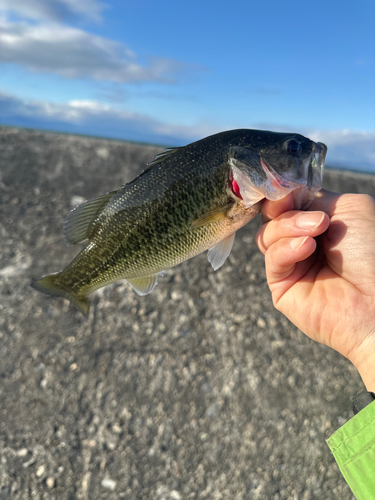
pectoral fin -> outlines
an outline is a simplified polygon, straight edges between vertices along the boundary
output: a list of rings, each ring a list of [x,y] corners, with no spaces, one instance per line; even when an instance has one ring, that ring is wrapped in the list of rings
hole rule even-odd
[[[230,210],[233,206],[233,204],[229,204],[216,207],[212,210],[202,215],[197,220],[193,222],[190,228],[192,230],[196,229],[207,224],[218,222],[225,220],[230,218]]]
[[[164,270],[163,272],[139,278],[133,278],[127,280],[139,296],[143,296],[148,294],[152,292],[158,282],[158,278],[164,274]]]
[[[208,250],[208,260],[212,266],[215,271],[222,266],[229,255],[232,249],[235,236],[235,232],[228,236],[213,247]]]

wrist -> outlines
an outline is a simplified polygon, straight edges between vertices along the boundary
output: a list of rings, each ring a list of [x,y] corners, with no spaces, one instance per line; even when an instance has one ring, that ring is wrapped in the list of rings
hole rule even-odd
[[[367,391],[375,393],[375,345],[367,346],[367,353],[362,352],[362,355],[357,356],[355,360],[351,360],[357,369],[363,381]]]

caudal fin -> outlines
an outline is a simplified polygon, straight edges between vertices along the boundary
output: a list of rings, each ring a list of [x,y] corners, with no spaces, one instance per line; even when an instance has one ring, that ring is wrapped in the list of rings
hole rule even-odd
[[[41,292],[49,295],[55,297],[63,297],[69,300],[82,312],[85,317],[87,317],[89,312],[89,302],[86,296],[80,296],[67,287],[62,283],[61,276],[62,272],[59,273],[51,274],[31,283],[31,286],[35,289]]]

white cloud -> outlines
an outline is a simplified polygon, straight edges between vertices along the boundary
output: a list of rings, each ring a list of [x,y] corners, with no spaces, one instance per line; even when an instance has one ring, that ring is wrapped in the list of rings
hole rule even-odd
[[[68,105],[73,108],[90,110],[91,111],[97,111],[101,112],[110,110],[110,106],[95,101],[87,100],[71,100],[73,101],[69,101]]]
[[[63,21],[76,16],[82,16],[90,20],[97,22],[101,20],[102,11],[106,8],[105,4],[97,0],[1,0],[0,7],[0,11],[8,11],[23,18],[56,22]]]
[[[0,91],[0,107],[2,111],[0,118],[1,124],[54,130],[116,138],[169,145],[181,145],[219,131],[216,127],[205,123],[198,123],[192,126],[186,126],[164,123],[146,115],[125,110],[119,110],[108,105],[93,101],[83,100],[74,100],[67,103],[58,104],[49,102],[23,100]]]
[[[132,51],[121,43],[97,36],[76,28],[54,23],[45,23],[41,25],[31,25],[25,22],[17,23],[0,20],[0,62],[20,65],[33,72],[51,72],[67,78],[89,78],[100,81],[110,81],[120,83],[154,81],[152,82],[172,83],[176,77],[184,68],[183,64],[169,59],[155,58],[147,65],[141,65]]]
[[[0,119],[2,124],[14,125],[93,135],[169,145],[183,145],[198,139],[221,131],[218,127],[209,123],[200,122],[190,126],[186,126],[162,122],[145,115],[126,110],[120,110],[109,105],[89,100],[73,100],[68,103],[59,104],[39,101],[25,101],[0,91],[0,106],[1,112]],[[258,124],[253,127],[278,131],[298,132],[316,141],[324,142],[328,147],[327,164],[333,167],[375,171],[375,132],[367,132],[344,130],[322,130],[281,128],[270,124]]]
[[[349,168],[357,170],[366,170],[371,169],[375,172],[375,132],[344,129],[345,130],[306,130],[305,135],[315,141],[319,141],[325,143],[328,147],[328,151],[326,163],[330,166],[341,168]]]

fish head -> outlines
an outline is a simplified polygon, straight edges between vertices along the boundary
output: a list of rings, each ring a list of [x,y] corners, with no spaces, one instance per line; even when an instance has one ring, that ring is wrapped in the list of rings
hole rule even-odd
[[[293,192],[295,209],[307,209],[322,186],[323,171],[327,148],[323,143],[315,142],[299,134],[289,134],[270,132],[264,135],[258,134],[257,139],[248,145],[232,146],[229,152],[229,162],[231,166],[231,176],[238,193],[243,200],[246,208],[265,198],[269,200],[276,201]]]

